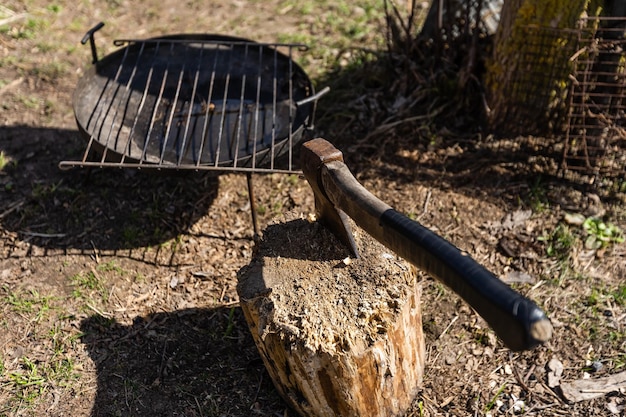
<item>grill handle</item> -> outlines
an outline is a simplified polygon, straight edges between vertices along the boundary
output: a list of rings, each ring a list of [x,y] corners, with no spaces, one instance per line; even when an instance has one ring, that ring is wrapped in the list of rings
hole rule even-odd
[[[86,33],[81,40],[81,44],[85,45],[89,39],[92,55],[92,64],[98,63],[97,48],[96,50],[95,39],[94,34],[104,26],[104,22],[99,22],[99,23],[86,32]]]

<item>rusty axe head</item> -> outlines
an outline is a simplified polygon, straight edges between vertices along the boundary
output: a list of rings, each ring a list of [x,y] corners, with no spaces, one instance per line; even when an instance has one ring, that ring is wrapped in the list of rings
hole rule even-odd
[[[326,162],[337,161],[343,162],[343,154],[331,144],[325,140],[321,139],[313,139],[303,144],[301,151],[301,164],[304,175],[314,192],[316,213],[318,220],[332,231],[349,249],[351,253],[355,258],[359,257],[358,250],[351,229],[348,216],[341,210],[336,207],[328,197],[325,191],[321,173]]]

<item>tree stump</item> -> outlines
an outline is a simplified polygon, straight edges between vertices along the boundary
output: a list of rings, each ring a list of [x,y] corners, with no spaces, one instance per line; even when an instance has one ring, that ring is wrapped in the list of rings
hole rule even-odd
[[[276,388],[293,409],[303,416],[397,416],[406,414],[422,382],[425,353],[420,304],[421,290],[413,267],[393,254],[356,226],[353,230],[361,255],[360,259],[351,259],[347,250],[324,226],[301,219],[291,219],[269,226],[256,248],[252,262],[240,271],[237,289],[244,314],[258,349]]]

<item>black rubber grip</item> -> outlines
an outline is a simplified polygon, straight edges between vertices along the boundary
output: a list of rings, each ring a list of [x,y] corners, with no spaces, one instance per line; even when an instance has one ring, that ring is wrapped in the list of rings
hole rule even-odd
[[[389,209],[382,214],[380,221],[386,244],[399,255],[406,259],[425,272],[433,276],[448,286],[477,311],[489,324],[508,347],[516,351],[526,350],[546,341],[551,336],[551,326],[544,312],[532,301],[515,291],[478,263],[474,259],[440,236],[395,210]]]

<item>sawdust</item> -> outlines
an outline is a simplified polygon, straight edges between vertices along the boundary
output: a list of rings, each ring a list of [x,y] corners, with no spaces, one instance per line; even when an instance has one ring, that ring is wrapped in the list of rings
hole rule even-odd
[[[362,349],[373,344],[390,329],[397,314],[408,299],[416,282],[416,275],[413,267],[390,252],[383,246],[357,227],[353,227],[353,233],[360,252],[360,259],[350,258],[348,251],[335,237],[332,233],[318,223],[287,216],[267,228],[250,265],[242,270],[237,290],[242,298],[263,297],[263,312],[267,320],[262,327],[261,336],[271,333],[277,333],[288,342],[304,345],[307,349],[334,354]]]

